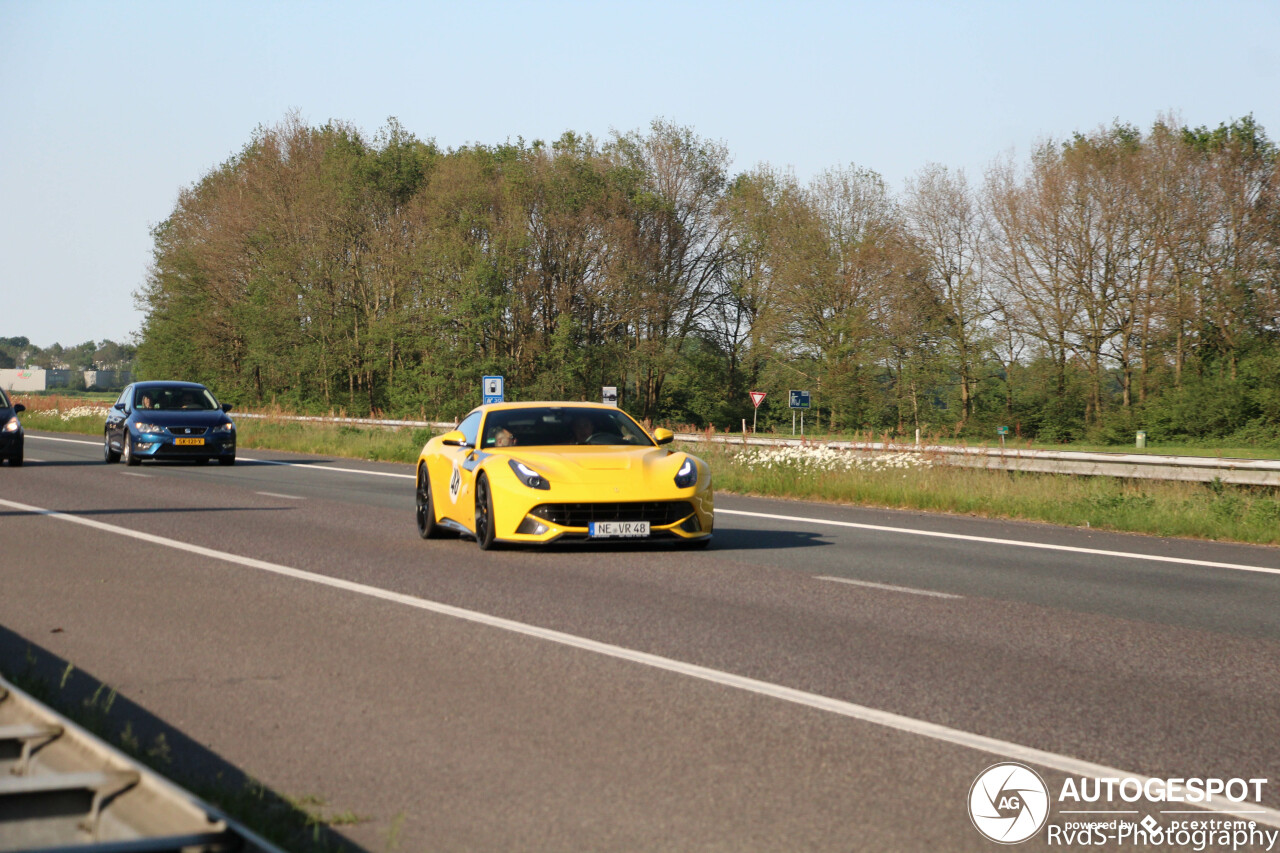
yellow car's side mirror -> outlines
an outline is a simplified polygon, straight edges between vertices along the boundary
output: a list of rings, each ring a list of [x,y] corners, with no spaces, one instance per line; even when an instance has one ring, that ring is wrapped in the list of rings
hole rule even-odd
[[[441,435],[441,443],[450,446],[467,446],[466,437],[460,430],[454,430]]]
[[[673,441],[675,436],[673,432],[667,429],[659,428],[654,430],[653,436],[657,444],[661,445],[669,443]]]

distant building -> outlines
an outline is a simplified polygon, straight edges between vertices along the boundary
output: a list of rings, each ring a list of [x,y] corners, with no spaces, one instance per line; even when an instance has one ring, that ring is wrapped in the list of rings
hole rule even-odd
[[[113,390],[121,389],[132,381],[130,370],[104,369],[102,370],[87,370],[82,373],[86,390],[94,391]]]
[[[18,368],[14,369],[0,369],[0,387],[11,392],[37,392],[71,387],[75,381],[77,389],[82,378],[84,387],[88,390],[114,390],[122,388],[131,382],[131,372],[127,370],[87,371],[76,371],[65,369]]]

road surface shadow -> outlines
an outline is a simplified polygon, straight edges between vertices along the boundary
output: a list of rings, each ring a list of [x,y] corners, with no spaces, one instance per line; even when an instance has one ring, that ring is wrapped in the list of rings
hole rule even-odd
[[[608,553],[672,551],[686,553],[692,556],[696,554],[745,550],[784,550],[834,544],[821,533],[802,531],[766,530],[739,528],[716,528],[711,543],[701,548],[692,547],[684,542],[667,539],[603,539],[599,540],[579,539],[552,542],[545,545],[516,543],[497,543],[500,549],[520,550],[527,549],[548,553]],[[470,542],[475,541],[468,535],[458,535],[460,539]]]
[[[93,460],[42,460],[26,457],[22,468],[52,467],[75,466],[95,466],[100,467],[105,464],[101,459]]]
[[[63,515],[81,517],[87,517],[105,515],[139,515],[185,513],[248,512],[270,512],[295,510],[296,506],[290,506],[252,507],[208,507],[124,508],[78,509],[47,509],[43,512],[34,512],[23,510],[8,510],[0,511],[0,517],[11,517],[27,515],[40,515],[50,511]]]
[[[0,625],[0,674],[39,701],[76,722],[191,793],[221,809],[250,829],[285,849],[297,853],[369,853],[295,805],[284,796],[268,788],[225,759],[90,674],[73,668],[73,664],[38,644]]]

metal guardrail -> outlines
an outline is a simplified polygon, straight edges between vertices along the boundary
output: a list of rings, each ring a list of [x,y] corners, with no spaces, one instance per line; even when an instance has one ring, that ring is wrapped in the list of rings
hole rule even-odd
[[[1112,453],[934,445],[925,445],[846,441],[816,441],[799,438],[764,437],[736,434],[676,433],[676,439],[686,442],[707,442],[752,446],[810,446],[864,453],[901,453],[920,454],[948,465],[1004,470],[1142,479],[1212,482],[1280,487],[1280,461],[1216,457],[1172,456],[1153,454]],[[396,428],[408,427],[447,430],[456,426],[450,422],[250,414],[240,413],[237,418],[268,419]]]
[[[1174,480],[1272,486],[1280,486],[1280,461],[1217,457],[1176,456],[1152,454],[1112,453],[1007,448],[965,447],[845,441],[812,441],[801,439],[720,435],[708,437],[702,434],[676,434],[681,441],[702,441],[751,446],[789,446],[802,445],[865,453],[901,453],[918,454],[950,465],[1005,470],[1143,479]]]
[[[52,853],[271,853],[284,852],[208,805],[0,678],[0,851],[48,851]]]

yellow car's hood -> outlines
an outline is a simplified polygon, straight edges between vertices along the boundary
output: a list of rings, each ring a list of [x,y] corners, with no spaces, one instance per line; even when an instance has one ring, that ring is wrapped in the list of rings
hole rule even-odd
[[[544,448],[493,448],[489,452],[518,460],[536,470],[552,483],[592,485],[605,484],[638,486],[663,483],[669,486],[686,457],[686,453],[669,451],[662,447],[579,446],[570,445]]]

